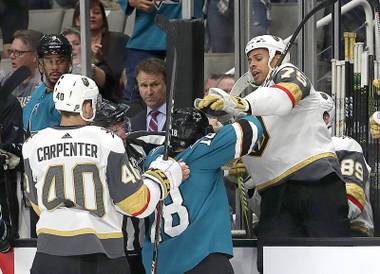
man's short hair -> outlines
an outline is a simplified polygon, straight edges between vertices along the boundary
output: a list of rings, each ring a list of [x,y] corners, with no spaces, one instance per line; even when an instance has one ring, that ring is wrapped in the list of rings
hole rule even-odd
[[[149,74],[158,74],[162,75],[165,83],[166,83],[166,65],[164,61],[158,58],[152,58],[154,57],[146,59],[145,60],[139,63],[136,67],[135,74],[136,76],[142,71]]]
[[[19,39],[32,51],[37,51],[37,48],[39,44],[41,38],[43,34],[41,32],[33,30],[25,29],[27,30],[17,30],[13,35],[13,39]]]

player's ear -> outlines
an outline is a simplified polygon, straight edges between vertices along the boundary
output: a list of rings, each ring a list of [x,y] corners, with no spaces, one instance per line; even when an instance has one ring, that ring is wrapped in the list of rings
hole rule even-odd
[[[91,101],[89,100],[87,100],[83,103],[82,108],[82,112],[84,117],[88,119],[90,119],[93,115],[93,111],[94,111],[92,107]]]

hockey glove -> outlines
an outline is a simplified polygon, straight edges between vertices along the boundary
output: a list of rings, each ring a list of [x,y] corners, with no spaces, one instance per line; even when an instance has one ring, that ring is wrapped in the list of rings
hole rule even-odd
[[[184,174],[183,168],[180,163],[170,158],[165,161],[161,155],[156,160],[151,163],[148,170],[143,174],[143,178],[148,178],[154,181],[160,186],[161,190],[161,199],[165,199],[169,193],[170,190],[178,188],[182,182]]]
[[[380,138],[380,113],[379,111],[375,111],[371,116],[369,120],[370,130],[371,135],[373,139],[377,139]]]
[[[239,116],[243,112],[248,112],[250,108],[248,101],[243,98],[237,97],[238,96],[233,96],[218,88],[210,88],[208,95],[201,99],[196,99],[194,103],[195,107],[200,110],[209,108],[214,111],[224,111],[235,116]]]

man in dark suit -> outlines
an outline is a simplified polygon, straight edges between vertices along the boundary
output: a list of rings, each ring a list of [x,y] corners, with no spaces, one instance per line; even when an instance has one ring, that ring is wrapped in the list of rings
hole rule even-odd
[[[166,111],[166,67],[164,61],[157,58],[148,58],[136,66],[136,77],[140,95],[146,107],[130,119],[132,131],[140,130],[157,131],[165,131]]]

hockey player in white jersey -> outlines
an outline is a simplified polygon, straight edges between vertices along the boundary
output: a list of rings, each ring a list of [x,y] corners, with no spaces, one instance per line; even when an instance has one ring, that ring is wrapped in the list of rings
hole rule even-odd
[[[264,137],[261,141],[258,151],[242,158],[262,198],[260,219],[257,229],[257,238],[272,237],[326,237],[347,236],[349,232],[349,223],[347,217],[348,208],[346,200],[345,186],[340,171],[339,163],[336,156],[330,135],[320,115],[320,104],[319,95],[303,72],[290,63],[285,63],[274,69],[280,57],[286,46],[282,39],[271,35],[262,35],[254,38],[248,42],[245,51],[248,58],[249,71],[255,85],[259,86],[256,90],[243,98],[227,94],[219,89],[210,89],[209,95],[195,102],[195,106],[200,109],[216,111],[222,111],[237,115],[244,113],[260,116],[265,128]]]
[[[346,184],[347,200],[349,207],[348,217],[350,221],[351,237],[363,237],[373,236],[374,229],[372,208],[370,202],[370,175],[371,169],[364,157],[362,148],[359,143],[352,138],[347,136],[337,137],[333,136],[332,138],[334,147],[341,166],[341,171]],[[323,118],[329,129],[335,116],[335,103],[331,97],[332,96],[320,91],[322,109],[323,111]]]
[[[62,118],[60,127],[44,129],[28,139],[23,146],[27,193],[33,207],[40,217],[37,226],[37,252],[33,262],[31,273],[60,273],[71,274],[130,273],[124,250],[122,227],[123,214],[142,218],[147,216],[153,212],[159,200],[164,199],[170,190],[178,187],[189,172],[186,165],[170,160],[157,159],[143,175],[129,162],[122,140],[110,131],[100,127],[87,125],[95,116],[98,88],[93,80],[82,75],[63,74],[55,86],[54,91],[54,102],[57,110],[61,112]]]

